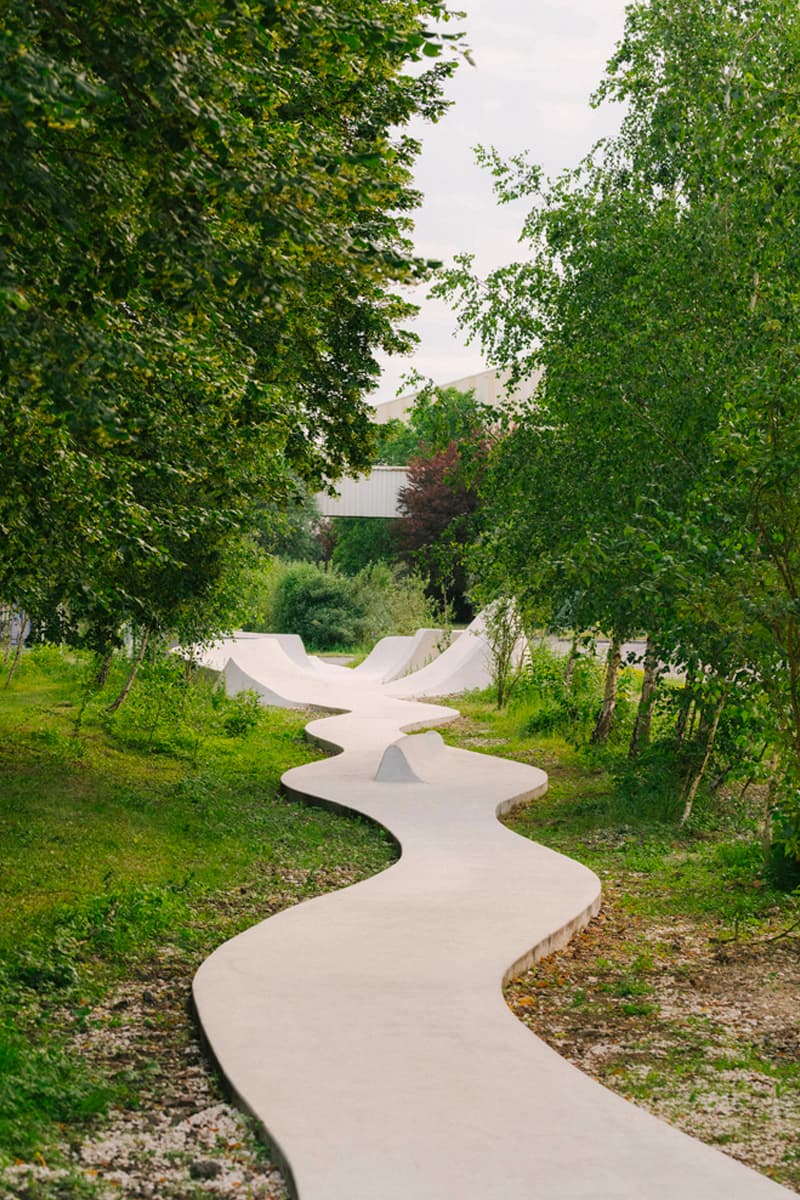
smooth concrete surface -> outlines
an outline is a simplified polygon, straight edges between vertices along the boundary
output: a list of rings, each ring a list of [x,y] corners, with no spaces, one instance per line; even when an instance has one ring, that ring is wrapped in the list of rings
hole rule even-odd
[[[503,1001],[500,984],[567,940],[599,908],[600,882],[586,867],[506,830],[495,815],[547,789],[544,773],[526,765],[446,747],[436,734],[404,738],[403,730],[443,724],[457,715],[453,709],[400,700],[343,668],[339,677],[303,668],[279,649],[254,651],[246,640],[224,649],[227,686],[256,686],[273,697],[341,711],[309,723],[309,736],[342,752],[337,757],[290,770],[283,777],[289,794],[365,814],[389,830],[403,849],[398,863],[372,879],[281,912],[223,945],[202,965],[194,981],[195,1006],[214,1055],[240,1102],[258,1118],[299,1200],[693,1200],[768,1200],[790,1192],[668,1126],[607,1091],[564,1061],[516,1020]]]
[[[403,678],[387,683],[386,690],[393,696],[406,699],[453,695],[466,691],[488,687],[492,681],[491,652],[488,644],[480,632],[469,627],[444,651],[428,665]]]
[[[391,636],[382,638],[375,646],[366,659],[353,670],[360,677],[369,678],[382,683],[389,682],[416,671],[432,662],[440,653],[439,647],[444,634],[444,630],[424,627],[411,636]]]

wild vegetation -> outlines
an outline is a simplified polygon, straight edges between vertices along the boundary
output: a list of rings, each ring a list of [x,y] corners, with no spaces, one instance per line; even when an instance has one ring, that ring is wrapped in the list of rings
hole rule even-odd
[[[800,408],[797,403],[800,12],[790,0],[638,0],[597,95],[626,103],[622,132],[556,181],[526,161],[481,151],[502,200],[530,197],[523,235],[531,257],[478,281],[466,257],[442,276],[439,291],[456,299],[465,325],[514,379],[544,368],[536,400],[497,417],[461,394],[423,390],[407,424],[369,430],[363,398],[376,376],[375,352],[411,344],[401,325],[410,308],[392,289],[426,273],[408,240],[415,141],[402,132],[415,115],[436,119],[459,43],[438,0],[242,6],[161,1],[144,16],[121,2],[11,0],[0,17],[0,156],[5,184],[0,249],[2,631],[0,953],[0,1153],[28,1164],[52,1154],[68,1174],[47,1182],[20,1174],[19,1194],[43,1200],[96,1194],[75,1149],[107,1111],[159,1105],[158,1027],[142,997],[156,977],[163,997],[224,937],[283,905],[381,869],[394,853],[383,834],[359,822],[288,804],[278,794],[279,771],[308,757],[300,716],[265,712],[247,695],[230,701],[162,648],[168,634],[189,642],[238,625],[302,633],[311,649],[344,648],[439,621],[447,605],[492,605],[497,648],[544,629],[570,639],[561,658],[538,645],[524,672],[499,674],[497,692],[465,701],[463,721],[446,734],[466,746],[542,764],[552,775],[549,797],[510,822],[517,830],[582,859],[602,874],[608,900],[604,923],[508,991],[516,1012],[597,1076],[797,1187],[798,1100],[796,995],[800,861]],[[411,464],[402,527],[314,529],[308,495],[374,459]],[[117,1059],[100,1048],[136,988],[142,1047]],[[635,635],[647,644],[640,675],[626,668],[624,642]],[[744,1123],[756,1111],[772,1131],[759,1142]],[[592,653],[601,634],[609,640],[605,668]]]
[[[105,687],[96,685],[92,656],[45,646],[24,653],[16,679],[0,696],[3,771],[8,797],[2,811],[0,1022],[4,1071],[0,1100],[0,1153],[22,1162],[3,1178],[11,1194],[43,1200],[97,1194],[116,1167],[101,1150],[110,1137],[137,1178],[148,1178],[147,1155],[163,1165],[165,1196],[205,1195],[189,1170],[268,1171],[245,1130],[233,1131],[215,1146],[171,1138],[146,1112],[170,1112],[170,1128],[206,1105],[215,1121],[219,1096],[195,1045],[184,1003],[192,971],[219,941],[285,905],[380,870],[392,860],[395,849],[383,833],[364,823],[282,800],[276,789],[280,771],[315,754],[302,737],[304,715],[262,709],[246,696],[228,699],[175,658],[146,661],[124,706],[107,713],[126,664],[115,662]],[[800,1108],[800,1082],[792,1048],[797,1044],[797,901],[786,878],[762,857],[764,788],[724,770],[737,756],[735,740],[722,730],[711,772],[690,821],[679,828],[672,777],[666,769],[657,788],[626,755],[642,678],[639,671],[623,670],[614,730],[603,747],[590,742],[604,683],[604,665],[590,656],[555,656],[542,644],[501,711],[492,692],[459,698],[463,719],[442,732],[455,744],[544,766],[552,779],[548,796],[508,819],[513,829],[583,860],[600,874],[606,897],[603,916],[569,951],[540,965],[508,989],[507,999],[521,1019],[599,1079],[795,1187],[800,1185],[791,1137]],[[653,752],[672,718],[658,706],[653,716]],[[121,1130],[141,1127],[136,1150]]]
[[[502,201],[528,196],[532,204],[522,231],[531,257],[477,280],[466,257],[444,275],[439,292],[456,298],[465,325],[515,378],[542,367],[536,399],[507,415],[507,436],[497,440],[487,471],[476,574],[517,599],[531,626],[604,631],[609,637],[607,686],[593,737],[600,743],[611,733],[623,641],[634,634],[648,637],[647,678],[630,754],[645,754],[651,713],[668,663],[684,672],[688,683],[675,707],[671,761],[682,765],[680,821],[688,822],[728,709],[735,708],[741,756],[771,780],[772,836],[791,859],[800,855],[800,724],[797,607],[800,549],[798,538],[798,244],[794,220],[798,204],[797,75],[800,64],[800,13],[791,0],[653,0],[629,6],[624,34],[596,96],[625,102],[620,135],[599,145],[577,168],[550,182],[523,155],[504,163],[493,151],[481,151]],[[703,730],[702,750],[687,758],[684,737],[691,728]]]
[[[459,58],[460,35],[448,29],[449,11],[437,0],[351,0],[321,8],[304,0],[289,4],[162,1],[144,11],[117,0],[10,0],[0,16],[0,168],[4,181],[0,243],[0,455],[5,465],[0,510],[0,599],[26,612],[38,631],[109,653],[132,623],[146,636],[170,632],[188,640],[224,628],[230,618],[225,580],[241,551],[239,540],[304,483],[314,489],[370,462],[371,438],[365,396],[377,378],[376,351],[408,349],[415,339],[401,328],[413,308],[392,288],[423,277],[429,265],[412,251],[409,214],[419,200],[410,171],[420,145],[405,130],[411,118],[437,119],[445,107],[441,86]]]
[[[681,804],[662,737],[670,731],[670,715],[659,708],[653,719],[653,747],[661,756],[661,771],[645,775],[626,752],[636,718],[642,671],[623,669],[615,728],[603,747],[590,741],[604,686],[603,663],[581,657],[565,682],[566,659],[540,647],[503,711],[492,692],[458,698],[461,720],[441,730],[446,741],[471,750],[513,758],[545,768],[551,780],[547,796],[505,819],[512,829],[580,860],[598,873],[604,890],[601,914],[562,951],[548,957],[506,988],[506,1003],[531,1030],[607,1087],[800,1192],[800,1085],[798,1004],[800,993],[800,877],[782,853],[766,861],[762,845],[766,786],[726,776],[724,767],[739,754],[728,734],[719,742],[710,786],[704,785],[690,820],[679,826]]]
[[[304,715],[263,709],[248,695],[229,699],[173,656],[145,664],[126,704],[110,715],[106,707],[126,667],[116,662],[106,687],[95,687],[92,656],[45,647],[25,653],[14,685],[3,691],[0,714],[3,803],[0,813],[0,1064],[0,1159],[36,1161],[37,1154],[56,1165],[111,1109],[134,1111],[145,1102],[159,1107],[153,1088],[164,1069],[154,1049],[104,1058],[103,1043],[75,1053],[101,1027],[111,1041],[122,1011],[104,1010],[104,998],[121,988],[138,997],[167,971],[183,997],[194,969],[220,941],[283,906],[382,869],[395,853],[385,834],[363,822],[288,802],[277,790],[282,770],[316,755],[303,736]],[[163,1020],[188,1022],[188,1011],[174,1013],[167,1003]]]

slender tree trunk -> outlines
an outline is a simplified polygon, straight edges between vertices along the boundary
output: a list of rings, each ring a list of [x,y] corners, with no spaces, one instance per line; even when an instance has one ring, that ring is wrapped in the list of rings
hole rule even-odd
[[[647,746],[650,740],[652,713],[658,682],[658,661],[656,651],[648,635],[644,658],[644,675],[641,695],[636,718],[632,732],[628,757],[633,758],[637,756],[641,749]]]
[[[6,677],[4,686],[8,687],[12,681],[20,661],[25,638],[25,627],[27,623],[27,615],[23,612],[19,612],[19,624],[17,641],[13,657]],[[13,623],[13,613],[11,619]]]
[[[4,624],[4,640],[3,663],[3,670],[8,666],[11,654],[13,621],[13,610],[10,608],[4,610],[3,616]]]
[[[92,687],[97,690],[103,689],[108,680],[109,674],[113,659],[113,649],[108,649],[100,660],[94,677],[92,681]]]
[[[755,771],[747,779],[741,789],[738,798],[740,804],[743,800],[755,780]],[[755,760],[757,765],[760,764],[766,751],[769,747],[769,743],[765,743]],[[771,765],[770,770],[774,770]]]
[[[23,639],[21,635],[18,638],[13,657],[6,677],[4,686],[8,687],[12,681],[20,661],[23,645]]]
[[[577,632],[573,632],[564,677],[564,682],[567,689],[571,689],[576,664],[578,656],[578,636]]]
[[[691,781],[687,791],[682,815],[679,823],[682,828],[690,818],[694,801],[701,782],[711,757],[719,724],[730,690],[730,681],[726,683],[715,711],[706,741],[706,746],[702,763]]]
[[[128,696],[144,657],[147,647],[151,630],[151,626],[147,626],[144,631],[141,640],[138,652],[134,661],[128,677],[120,693],[112,703],[106,710],[109,713],[116,712]]]
[[[680,708],[676,723],[675,733],[676,743],[679,748],[685,739],[690,717],[690,713],[693,709],[694,701],[692,694],[696,677],[696,672],[693,666],[687,674],[684,686],[684,694],[689,697],[686,703]]]
[[[612,729],[615,708],[616,704],[618,679],[622,656],[621,643],[617,636],[613,635],[608,650],[603,703],[590,739],[592,744],[600,744],[606,741]]]
[[[761,838],[764,858],[766,862],[769,859],[772,845],[772,813],[776,794],[780,780],[778,769],[779,765],[779,754],[776,747],[772,753],[769,765],[769,778],[765,794],[761,825]]]

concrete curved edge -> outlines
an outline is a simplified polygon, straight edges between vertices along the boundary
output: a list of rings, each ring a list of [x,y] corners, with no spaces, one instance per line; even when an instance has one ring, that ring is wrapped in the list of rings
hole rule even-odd
[[[217,1062],[241,1104],[259,1120],[298,1200],[677,1200],[766,1200],[791,1193],[608,1092],[557,1055],[519,1023],[504,1003],[499,984],[567,940],[599,907],[599,880],[581,865],[512,833],[497,821],[496,814],[545,790],[545,774],[521,764],[447,747],[426,762],[424,782],[376,783],[374,777],[387,744],[405,741],[401,731],[457,718],[455,710],[377,696],[373,689],[366,712],[316,718],[307,728],[314,739],[339,750],[338,758],[297,767],[283,775],[287,790],[299,798],[361,813],[385,827],[403,848],[399,861],[373,878],[277,914],[221,946],[201,967],[193,984],[196,1009]],[[364,692],[357,687],[354,702],[364,704]]]
[[[415,634],[410,636],[391,636],[382,638],[376,645],[364,661],[354,668],[355,673],[362,677],[373,679],[377,682],[386,683],[419,670],[435,659],[441,653],[440,643],[445,631],[437,628],[423,628],[417,630]]]

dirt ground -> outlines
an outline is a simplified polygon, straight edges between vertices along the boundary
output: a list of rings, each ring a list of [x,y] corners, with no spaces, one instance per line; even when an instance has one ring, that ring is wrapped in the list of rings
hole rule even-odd
[[[540,963],[506,990],[509,1005],[527,1026],[588,1074],[660,1116],[800,1192],[800,937],[792,935],[769,941],[716,943],[702,925],[684,922],[662,927],[625,914],[620,893],[607,883],[603,911],[567,948]],[[131,1100],[82,1136],[67,1131],[54,1159],[15,1164],[0,1173],[1,1200],[192,1200],[235,1195],[253,1200],[287,1200],[283,1180],[255,1135],[253,1124],[228,1102],[204,1053],[190,1012],[189,995],[194,963],[183,953],[167,948],[156,959],[138,969],[90,1013],[74,1049],[111,1074],[130,1075]],[[255,918],[249,897],[235,892],[218,900],[246,924]],[[275,911],[294,899],[304,880],[295,880],[293,894],[270,896]],[[320,881],[322,888],[353,882],[345,874]]]
[[[606,886],[603,911],[568,947],[541,962],[506,989],[507,1003],[524,1024],[588,1075],[666,1120],[800,1193],[800,938],[797,933],[758,940],[717,941],[706,927],[685,921],[663,926],[626,915],[614,886]]]

